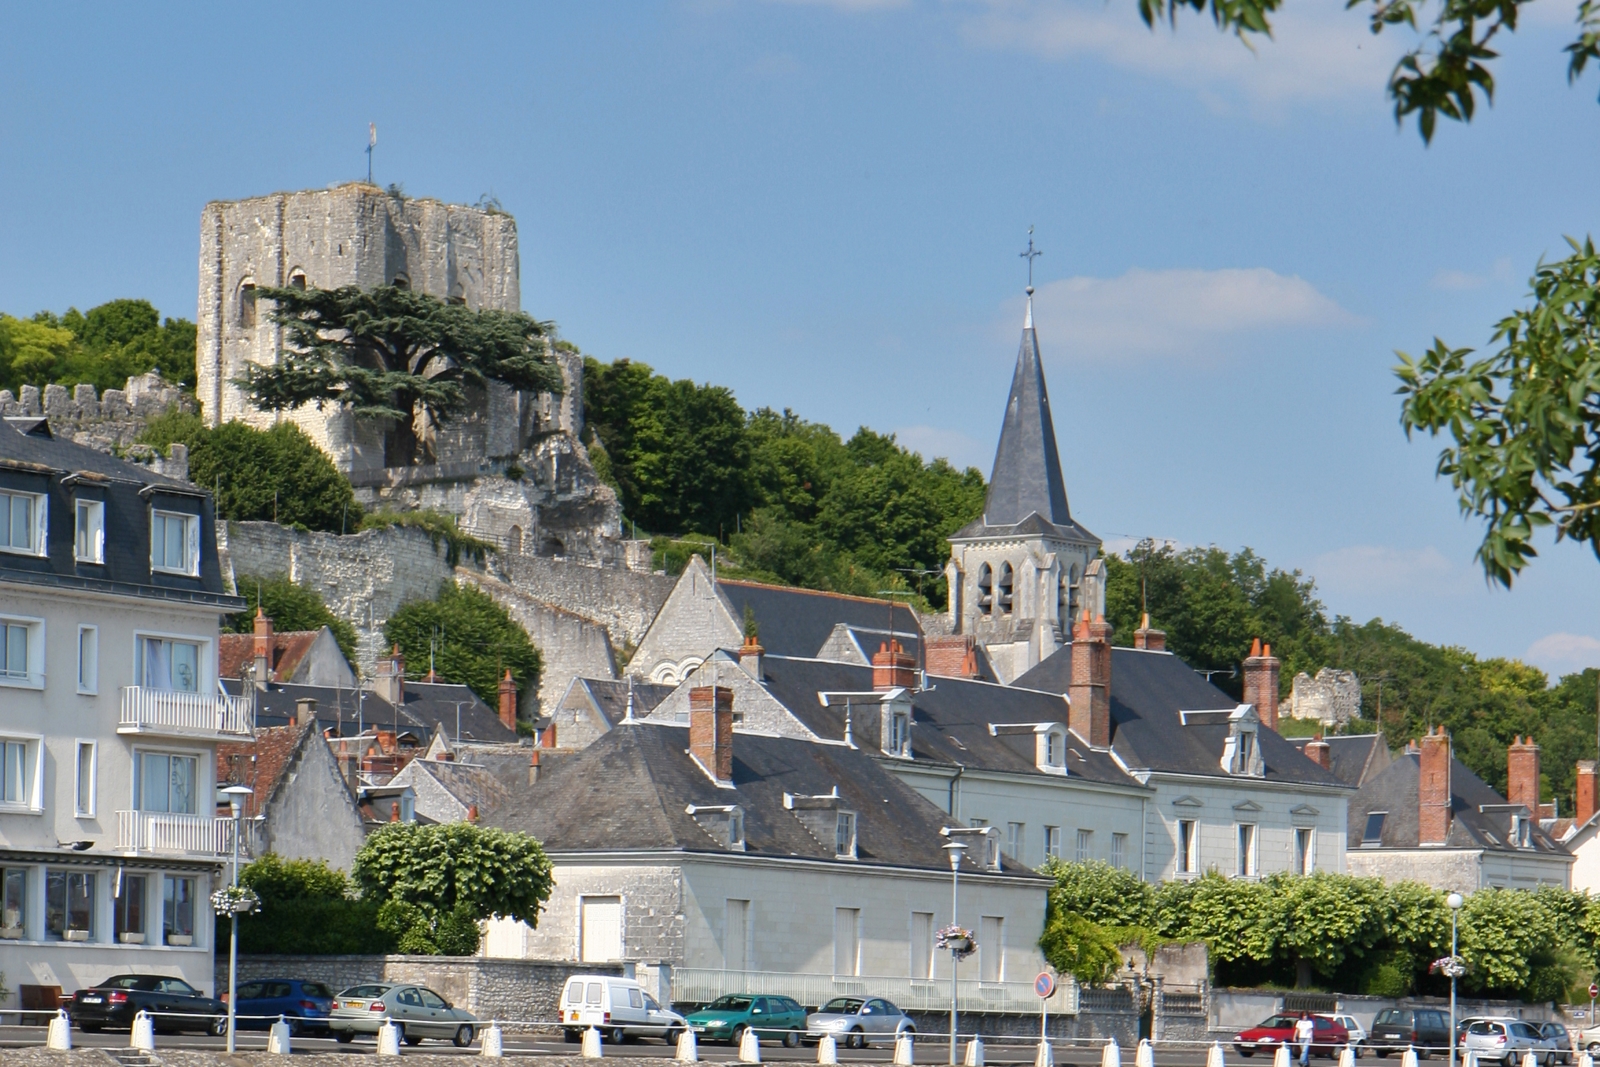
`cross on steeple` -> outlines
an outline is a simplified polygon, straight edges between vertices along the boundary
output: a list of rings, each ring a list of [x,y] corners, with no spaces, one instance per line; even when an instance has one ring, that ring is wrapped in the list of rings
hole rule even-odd
[[[1032,280],[1033,259],[1042,255],[1042,251],[1035,248],[1033,240],[1034,227],[1030,226],[1028,230],[1028,249],[1018,255],[1026,259],[1028,264],[1028,278],[1027,293],[1031,296],[1034,290]]]

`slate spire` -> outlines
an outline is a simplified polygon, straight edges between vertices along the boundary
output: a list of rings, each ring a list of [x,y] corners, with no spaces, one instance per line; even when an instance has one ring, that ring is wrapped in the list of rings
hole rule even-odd
[[[1071,522],[1059,455],[1032,314],[1032,285],[1027,288],[1027,308],[1015,372],[1005,413],[985,507],[984,524],[990,526],[1016,525],[1035,512],[1051,523],[1064,526]]]

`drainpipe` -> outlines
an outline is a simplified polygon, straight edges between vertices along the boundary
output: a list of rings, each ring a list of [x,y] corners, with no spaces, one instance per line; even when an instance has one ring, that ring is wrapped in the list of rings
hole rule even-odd
[[[1149,834],[1147,809],[1149,798],[1145,795],[1141,800],[1141,880],[1148,882],[1148,838]]]
[[[950,780],[948,789],[947,812],[953,819],[959,821],[956,805],[956,797],[958,784],[964,772],[964,765],[956,763],[957,770]]]

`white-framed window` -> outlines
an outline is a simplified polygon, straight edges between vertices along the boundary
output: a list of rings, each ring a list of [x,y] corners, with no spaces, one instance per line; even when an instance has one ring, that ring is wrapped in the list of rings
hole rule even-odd
[[[1302,875],[1309,875],[1314,872],[1315,864],[1315,831],[1311,828],[1295,828],[1295,842],[1296,872]]]
[[[47,542],[46,518],[48,510],[44,495],[0,490],[0,551],[34,555],[44,555]]]
[[[24,867],[0,867],[0,936],[10,940],[23,939],[26,935],[28,885],[30,870]]]
[[[911,916],[910,961],[910,976],[915,980],[925,980],[933,977],[933,961],[935,949],[934,913],[914,911]]]
[[[1255,735],[1252,731],[1241,731],[1239,736],[1237,769],[1238,773],[1246,774],[1250,773],[1253,764]]]
[[[140,635],[138,639],[138,656],[137,669],[139,683],[142,687],[181,692],[199,692],[201,681],[202,647],[200,642]]]
[[[907,713],[896,711],[890,715],[890,729],[888,743],[885,749],[886,754],[896,756],[911,756],[909,717]]]
[[[94,939],[96,903],[96,872],[72,870],[48,869],[45,876],[45,891],[46,937],[51,940],[88,941]]]
[[[1128,835],[1124,833],[1112,833],[1111,866],[1118,868],[1125,868],[1127,864],[1127,849]]]
[[[1075,858],[1076,862],[1087,862],[1092,857],[1092,845],[1093,831],[1086,829],[1078,829],[1076,833]]]
[[[198,573],[199,545],[199,524],[197,516],[190,514],[151,510],[151,568],[156,571],[194,576]]]
[[[1046,858],[1059,858],[1061,845],[1060,827],[1046,825],[1043,832],[1044,836],[1044,854]]]
[[[1177,872],[1181,874],[1194,874],[1198,872],[1198,849],[1197,824],[1195,820],[1181,819],[1177,821],[1177,851],[1176,862]]]
[[[78,629],[78,642],[77,693],[94,696],[98,691],[98,628],[93,625],[80,625]]]
[[[856,816],[854,812],[842,811],[837,813],[836,828],[836,856],[855,858],[856,850]]]
[[[39,688],[44,688],[44,623],[42,619],[0,616],[0,685]]]
[[[0,810],[21,810],[36,811],[41,808],[40,781],[40,760],[43,748],[42,739],[36,736],[0,736]]]
[[[75,747],[75,814],[80,817],[90,817],[95,814],[97,793],[97,743],[92,740],[77,740]]]
[[[138,811],[195,815],[198,811],[199,757],[195,754],[144,750],[137,750],[135,793]]]
[[[1016,860],[1021,854],[1025,840],[1025,827],[1023,823],[1017,822],[1007,822],[1006,857]]]
[[[1257,825],[1249,823],[1239,823],[1237,827],[1237,874],[1242,877],[1254,877],[1257,872]]]
[[[1037,735],[1036,750],[1036,761],[1038,769],[1046,773],[1065,774],[1066,739],[1064,731],[1058,728],[1050,728]]]
[[[196,878],[168,875],[163,878],[163,916],[164,942],[169,945],[190,945],[194,942],[196,911]]]
[[[75,499],[75,529],[74,550],[76,562],[104,564],[104,503],[98,500],[86,499]]]

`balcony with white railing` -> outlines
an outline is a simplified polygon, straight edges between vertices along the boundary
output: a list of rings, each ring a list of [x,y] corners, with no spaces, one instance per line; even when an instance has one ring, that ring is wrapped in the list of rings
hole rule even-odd
[[[254,717],[252,703],[248,696],[171,691],[134,686],[123,688],[118,733],[197,739],[230,740],[254,736]]]
[[[232,855],[234,820],[208,816],[123,810],[117,812],[118,851],[123,853],[204,856],[211,857]]]
[[[775,994],[788,996],[813,1009],[836,996],[880,996],[906,1011],[946,1012],[950,1009],[951,985],[949,978],[919,979],[904,977],[842,976],[818,974],[706,969],[674,968],[671,973],[672,995],[674,1003],[707,1003],[726,993]],[[960,1013],[1038,1014],[1042,1005],[1031,982],[1009,981],[988,982],[975,979],[958,979],[957,1000]],[[1078,986],[1069,976],[1059,977],[1056,990],[1045,1005],[1052,1014],[1075,1014],[1078,1009]]]

